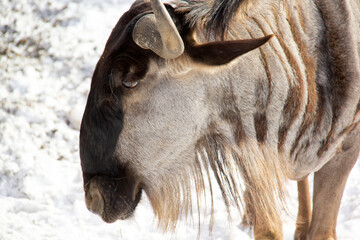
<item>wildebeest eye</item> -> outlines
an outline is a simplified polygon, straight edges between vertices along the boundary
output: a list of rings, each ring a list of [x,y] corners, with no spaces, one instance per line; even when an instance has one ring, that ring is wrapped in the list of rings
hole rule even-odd
[[[139,82],[138,80],[134,80],[133,78],[133,74],[130,73],[124,74],[119,73],[121,72],[111,71],[109,76],[109,80],[110,86],[114,87],[118,87],[122,85],[127,88],[133,88],[137,86]]]
[[[137,81],[122,81],[122,85],[127,88],[133,88],[137,86],[139,82]]]

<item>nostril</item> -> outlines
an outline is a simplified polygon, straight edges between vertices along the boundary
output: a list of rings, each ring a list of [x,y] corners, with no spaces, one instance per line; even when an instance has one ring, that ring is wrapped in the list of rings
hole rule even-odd
[[[90,183],[89,189],[88,190],[85,195],[85,201],[86,205],[89,210],[90,211],[101,216],[102,216],[104,209],[104,201],[102,196],[98,188],[94,187],[93,184]]]

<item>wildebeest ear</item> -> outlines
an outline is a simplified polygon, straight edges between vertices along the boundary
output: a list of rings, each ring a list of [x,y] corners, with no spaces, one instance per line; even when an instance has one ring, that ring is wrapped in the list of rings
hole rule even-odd
[[[159,0],[150,0],[153,13],[144,16],[139,19],[135,25],[132,34],[133,41],[140,47],[144,49],[150,49],[159,56],[165,59],[173,59],[178,57],[183,54],[184,48],[184,44],[174,22],[164,4]]]
[[[261,38],[241,40],[223,41],[213,42],[202,44],[197,44],[193,38],[187,39],[186,44],[186,49],[187,53],[191,56],[193,60],[209,65],[220,65],[225,64],[237,57],[259,47],[267,42],[273,35],[269,35]]]

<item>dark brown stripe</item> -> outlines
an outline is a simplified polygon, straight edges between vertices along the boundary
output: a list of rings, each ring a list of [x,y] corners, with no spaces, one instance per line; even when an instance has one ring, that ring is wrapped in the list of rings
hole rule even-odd
[[[296,29],[296,25],[295,21],[296,21],[290,12],[290,6],[287,4],[284,5],[287,7],[286,12],[293,38],[299,48],[301,58],[305,66],[305,70],[307,83],[308,101],[307,103],[303,120],[299,129],[299,131],[295,141],[292,146],[290,154],[292,155],[299,143],[301,138],[306,131],[314,121],[314,116],[316,113],[318,98],[316,90],[315,77],[316,79],[316,65],[314,59],[307,53],[309,52],[305,42],[301,37],[298,29]]]
[[[265,142],[267,134],[266,136],[267,130],[267,118],[265,113],[255,113],[254,118],[255,127],[256,133],[257,141],[261,143]]]
[[[298,87],[290,86],[289,92],[282,112],[283,120],[283,122],[279,128],[278,137],[278,147],[279,151],[282,151],[284,146],[285,140],[289,129],[292,124],[295,120],[296,116],[299,114],[300,110],[300,104],[298,103],[300,94]]]
[[[237,99],[235,95],[233,90],[234,88],[231,80],[230,83],[229,89],[224,89],[223,92],[222,106],[221,107],[222,111],[220,115],[220,117],[232,125],[234,134],[235,135],[235,139],[237,143],[241,142],[244,138],[245,137],[245,133],[243,125],[241,116],[240,111],[237,106]]]
[[[325,96],[326,92],[325,87],[319,84],[317,86],[318,100],[318,102],[315,119],[314,124],[313,132],[314,134],[321,130],[320,129],[320,128],[323,117],[325,114],[325,108],[326,98]]]
[[[266,114],[266,110],[269,104],[269,95],[270,94],[264,95],[270,91],[271,90],[264,89],[268,87],[264,85],[264,80],[259,79],[257,83],[255,89],[255,95],[256,99],[254,107],[255,107],[256,111],[254,115],[254,125],[256,133],[257,140],[262,143],[266,141],[267,137],[268,126]],[[270,84],[269,83],[268,88],[270,88]]]

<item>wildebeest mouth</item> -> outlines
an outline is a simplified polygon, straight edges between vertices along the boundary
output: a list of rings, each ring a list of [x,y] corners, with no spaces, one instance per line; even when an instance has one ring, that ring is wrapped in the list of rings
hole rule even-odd
[[[87,208],[92,212],[100,216],[105,222],[110,223],[114,222],[117,220],[123,220],[131,217],[141,197],[142,190],[139,183],[127,177],[121,178],[112,178],[104,176],[96,176],[87,183],[85,185],[85,200]]]

